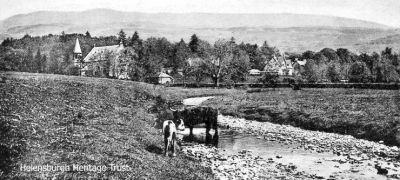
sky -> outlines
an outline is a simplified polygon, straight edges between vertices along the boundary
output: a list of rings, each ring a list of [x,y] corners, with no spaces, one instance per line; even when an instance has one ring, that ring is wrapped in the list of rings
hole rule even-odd
[[[312,14],[334,16],[352,18],[371,21],[395,27],[400,27],[400,0],[167,0],[74,0],[0,0],[0,20],[7,18],[14,15],[43,10],[58,11],[80,11],[97,8],[107,8],[117,10],[133,12],[145,12],[154,13],[163,12],[182,13],[195,12],[218,13],[284,13],[307,14]]]

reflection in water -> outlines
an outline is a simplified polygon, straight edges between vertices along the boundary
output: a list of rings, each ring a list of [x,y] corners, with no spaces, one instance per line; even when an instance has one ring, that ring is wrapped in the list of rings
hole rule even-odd
[[[181,132],[178,133],[178,137],[179,137],[184,140],[182,141],[189,142],[195,142],[213,146],[218,147],[219,139],[219,133],[211,129],[209,134],[206,134],[206,129],[204,128],[194,128],[193,131],[193,135],[190,135],[189,129],[185,129],[185,131]]]
[[[364,161],[355,165],[348,162],[340,163],[341,160],[347,159],[347,157],[342,156],[338,156],[332,153],[318,153],[304,150],[298,147],[299,144],[294,143],[292,144],[286,144],[276,141],[269,141],[262,138],[258,138],[254,136],[242,135],[237,132],[224,130],[220,131],[220,134],[216,134],[212,130],[210,135],[206,136],[205,128],[194,128],[193,133],[193,137],[189,136],[189,130],[180,133],[184,141],[189,142],[195,142],[208,144],[219,148],[226,155],[234,155],[244,149],[252,151],[252,153],[265,159],[272,158],[278,163],[287,164],[292,164],[296,166],[298,171],[302,171],[324,177],[324,178],[328,178],[332,175],[337,175],[346,179],[386,179],[386,177],[376,174],[376,170],[371,166],[367,165],[374,162]],[[274,158],[279,154],[280,158]]]

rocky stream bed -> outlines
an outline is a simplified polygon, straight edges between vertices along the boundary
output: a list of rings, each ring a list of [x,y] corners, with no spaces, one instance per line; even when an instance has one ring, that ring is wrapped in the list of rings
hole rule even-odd
[[[219,145],[215,146],[207,146],[203,144],[183,143],[182,152],[190,158],[200,161],[202,165],[210,167],[217,178],[222,179],[400,179],[400,151],[399,147],[395,146],[390,147],[378,142],[374,142],[355,138],[353,136],[305,130],[295,127],[264,122],[251,121],[239,118],[219,115],[218,119],[220,127],[220,137]]]

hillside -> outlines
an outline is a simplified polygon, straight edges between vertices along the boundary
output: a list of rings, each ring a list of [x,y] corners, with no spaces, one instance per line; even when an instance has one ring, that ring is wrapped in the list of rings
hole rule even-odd
[[[165,37],[173,41],[177,41],[182,38],[187,41],[191,35],[195,33],[205,40],[213,42],[217,39],[235,37],[238,42],[255,43],[261,44],[265,39],[271,44],[285,51],[297,51],[312,50],[316,51],[326,47],[334,48],[345,47],[355,51],[379,50],[369,42],[381,38],[399,35],[400,31],[384,25],[376,23],[346,18],[312,15],[286,14],[227,14],[193,13],[182,14],[166,13],[146,13],[124,12],[105,9],[95,9],[81,12],[57,12],[43,11],[13,16],[0,22],[0,40],[9,37],[19,38],[28,33],[29,35],[60,34],[62,30],[68,33],[83,33],[87,30],[94,36],[116,35],[121,28],[130,36],[136,29],[143,39],[152,36]],[[398,42],[388,42],[384,45],[393,46]],[[365,43],[369,45],[364,48]]]
[[[8,177],[4,177],[3,171],[5,167],[0,167],[0,179],[11,179],[15,178],[26,179],[48,178],[67,179],[74,177],[85,179],[92,177],[108,179],[212,179],[211,169],[202,167],[192,160],[188,159],[179,152],[177,158],[163,157],[162,152],[163,142],[160,130],[153,127],[156,116],[147,112],[146,108],[154,106],[156,95],[160,94],[160,89],[144,83],[96,78],[90,78],[56,75],[7,72],[9,73],[0,73],[0,78],[7,77],[6,82],[0,82],[1,95],[0,102],[0,127],[4,127],[4,122],[11,122],[12,132],[18,132],[22,137],[2,142],[2,151],[5,144],[14,143],[10,145],[11,150],[18,148],[22,144],[27,144],[20,156],[10,161],[19,164],[34,165],[72,166],[73,164],[99,166],[114,164],[122,166],[128,166],[133,170],[120,172],[114,171],[98,172],[34,172],[20,171],[18,167]],[[0,157],[2,165],[4,158],[9,159],[6,152],[2,152]],[[7,133],[6,129],[2,129],[2,133]],[[4,134],[2,134],[0,139],[4,138]],[[13,164],[9,163],[10,169]]]

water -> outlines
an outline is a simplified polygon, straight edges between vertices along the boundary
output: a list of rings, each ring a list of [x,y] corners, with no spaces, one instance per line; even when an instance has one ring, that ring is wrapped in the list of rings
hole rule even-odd
[[[328,178],[331,176],[336,178],[355,179],[387,179],[387,177],[376,174],[376,169],[367,163],[374,164],[372,161],[364,161],[359,164],[350,164],[349,162],[345,161],[347,157],[342,156],[338,156],[332,153],[318,153],[298,148],[298,144],[287,144],[277,141],[270,141],[260,137],[249,135],[244,135],[222,129],[220,129],[218,138],[217,139],[217,144],[213,144],[219,148],[221,153],[225,155],[234,155],[245,149],[251,151],[254,155],[263,157],[265,159],[272,158],[277,163],[281,163],[287,165],[292,164],[296,166],[298,171],[303,171],[310,174],[315,174],[321,177]],[[194,140],[201,143],[206,143],[205,131],[204,127],[199,126],[193,130]],[[179,133],[181,138],[185,139],[189,134],[189,129],[188,129]],[[211,130],[210,134],[214,134],[214,130]],[[338,162],[342,159],[342,163]],[[277,158],[278,156],[282,158]]]
[[[262,137],[258,137],[250,135],[242,135],[237,132],[229,131],[222,129],[218,130],[219,134],[215,137],[214,130],[209,131],[213,135],[212,142],[206,142],[206,135],[204,125],[199,125],[193,129],[194,137],[189,138],[189,129],[178,133],[178,138],[211,144],[219,148],[221,153],[225,155],[233,155],[245,149],[251,151],[255,155],[260,156],[266,159],[271,158],[276,162],[287,165],[292,164],[296,166],[298,171],[303,171],[310,174],[315,174],[318,176],[326,178],[334,177],[336,179],[388,179],[384,176],[377,174],[377,170],[371,165],[375,164],[371,160],[363,161],[358,164],[352,164],[346,161],[346,157],[342,156],[338,156],[332,153],[320,153],[309,151],[299,148],[298,143],[286,144],[282,142],[266,140]],[[185,99],[183,103],[187,106],[195,106],[199,105],[204,101],[213,97],[201,97],[199,98],[193,98]],[[277,158],[278,155],[281,158]]]

